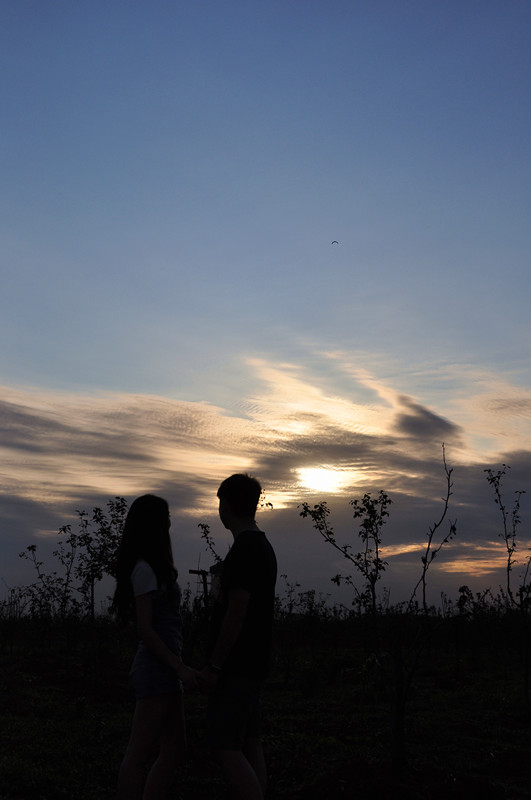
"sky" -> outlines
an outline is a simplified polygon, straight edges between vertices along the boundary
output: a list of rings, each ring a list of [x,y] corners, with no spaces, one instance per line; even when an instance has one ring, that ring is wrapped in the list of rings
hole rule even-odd
[[[531,7],[527,1],[254,0],[37,2],[0,2],[0,204],[0,555],[0,592],[33,578],[17,554],[30,543],[52,549],[58,528],[112,497],[157,492],[172,506],[174,552],[181,573],[210,565],[197,526],[207,521],[222,556],[231,541],[217,519],[216,486],[233,471],[256,474],[274,508],[261,511],[260,521],[275,545],[284,582],[344,599],[329,578],[349,568],[300,515],[300,503],[328,501],[337,541],[358,545],[350,500],[385,490],[394,502],[382,535],[388,566],[382,582],[396,600],[406,597],[418,579],[429,527],[439,518],[446,487],[442,445],[454,480],[447,520],[457,521],[457,535],[430,570],[432,602],[466,584],[478,590],[502,584],[505,558],[498,512],[484,470],[509,465],[502,487],[509,510],[519,490],[531,491],[530,175]],[[523,494],[516,580],[530,553],[530,497]]]

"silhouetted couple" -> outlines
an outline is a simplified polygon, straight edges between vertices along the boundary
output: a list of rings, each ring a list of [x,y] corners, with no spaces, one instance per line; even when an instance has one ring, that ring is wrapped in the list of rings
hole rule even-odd
[[[254,520],[262,488],[256,479],[245,474],[235,474],[223,481],[218,490],[220,520],[235,538],[222,566],[218,595],[213,607],[206,665],[199,672],[182,662],[181,595],[172,553],[169,506],[166,501],[153,495],[145,495],[133,501],[127,516],[118,555],[117,579],[114,606],[121,621],[135,619],[140,640],[130,673],[136,704],[130,739],[120,770],[118,794],[120,800],[161,800],[167,796],[186,749],[185,723],[182,696],[183,688],[198,689],[207,694],[206,737],[233,796],[239,800],[263,800],[266,791],[267,775],[260,730],[260,691],[269,669],[277,565],[273,548]],[[156,747],[159,754],[145,780],[145,770]]]

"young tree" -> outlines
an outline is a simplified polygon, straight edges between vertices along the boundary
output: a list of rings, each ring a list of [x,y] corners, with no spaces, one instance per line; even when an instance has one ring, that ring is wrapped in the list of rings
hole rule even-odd
[[[331,579],[339,585],[343,581],[352,587],[359,607],[374,614],[377,610],[377,599],[376,586],[388,563],[381,558],[381,530],[389,514],[388,508],[392,501],[385,491],[380,491],[376,499],[366,492],[362,499],[349,501],[354,510],[354,519],[361,519],[358,535],[364,547],[357,553],[353,552],[353,546],[349,544],[340,545],[337,541],[334,532],[327,519],[330,512],[325,500],[311,507],[307,502],[302,503],[300,515],[304,518],[309,517],[313,522],[313,526],[327,542],[340,552],[355,568],[362,576],[365,582],[364,588],[360,591],[357,587],[352,575],[343,576],[338,574]]]
[[[96,506],[90,517],[86,512],[77,510],[78,519],[78,532],[73,531],[70,524],[61,527],[59,531],[60,541],[53,554],[60,566],[60,570],[46,571],[44,562],[37,557],[37,545],[30,545],[19,555],[32,563],[37,575],[37,581],[23,589],[32,615],[65,617],[71,614],[87,614],[93,619],[95,615],[95,587],[105,574],[113,576],[115,558],[127,512],[127,503],[122,496],[107,501],[107,512]]]
[[[73,573],[79,581],[78,591],[82,596],[85,608],[89,609],[91,617],[95,617],[95,586],[106,574],[115,577],[115,560],[128,509],[127,503],[123,497],[117,497],[107,502],[108,511],[104,512],[100,507],[94,507],[91,519],[85,511],[77,511],[79,519],[79,534],[73,534],[69,525],[59,531],[77,537],[78,556]]]
[[[32,584],[20,588],[20,595],[24,600],[24,607],[28,609],[31,616],[41,618],[58,616],[64,619],[67,615],[80,613],[81,603],[74,595],[73,578],[73,570],[77,550],[75,538],[68,536],[65,540],[61,541],[58,548],[53,551],[53,555],[59,562],[62,569],[46,572],[44,562],[37,557],[37,545],[30,545],[18,555],[31,563],[37,575],[37,579]]]
[[[528,584],[528,579],[531,557],[528,557],[523,580],[515,596],[511,580],[513,568],[517,561],[515,554],[517,547],[517,530],[521,521],[520,514],[520,508],[521,496],[526,492],[521,490],[515,491],[515,499],[512,511],[509,511],[505,503],[502,492],[502,483],[507,471],[510,467],[502,463],[502,468],[496,472],[491,469],[484,470],[487,474],[487,481],[494,491],[494,501],[500,511],[502,518],[502,530],[498,536],[503,539],[507,553],[506,568],[506,592],[511,604],[524,610],[527,605],[531,588]]]
[[[424,554],[421,559],[422,565],[422,571],[421,576],[414,588],[408,604],[408,610],[412,610],[418,588],[422,585],[422,602],[424,614],[428,614],[428,609],[426,596],[427,572],[433,561],[444,545],[448,543],[456,535],[457,529],[457,521],[450,521],[449,533],[443,537],[438,545],[434,543],[434,538],[436,533],[442,525],[447,515],[451,495],[453,486],[452,478],[453,468],[448,467],[446,459],[445,444],[442,445],[444,470],[446,477],[446,495],[442,498],[443,506],[441,514],[439,518],[434,524],[430,526],[427,534],[428,540]]]

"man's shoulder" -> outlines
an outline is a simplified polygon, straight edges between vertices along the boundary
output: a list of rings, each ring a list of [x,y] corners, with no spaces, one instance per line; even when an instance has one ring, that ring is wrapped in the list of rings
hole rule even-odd
[[[263,531],[249,530],[251,531],[243,531],[237,536],[230,549],[227,555],[224,563],[227,569],[236,563],[247,562],[263,561],[264,556],[269,560],[276,557],[272,546]]]
[[[249,530],[247,531],[243,531],[238,535],[233,544],[231,550],[252,550],[273,549],[271,544],[263,530]]]

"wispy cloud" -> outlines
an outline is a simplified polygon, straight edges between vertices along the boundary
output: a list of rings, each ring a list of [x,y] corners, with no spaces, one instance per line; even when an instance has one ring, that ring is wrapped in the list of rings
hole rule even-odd
[[[147,396],[113,394],[83,397],[78,395],[4,389],[1,405],[3,462],[5,467],[4,480],[9,488],[22,496],[34,497],[43,492],[49,499],[62,500],[90,490],[102,494],[132,494],[156,485],[172,476],[192,484],[193,480],[216,479],[221,472],[233,466],[235,461],[247,462],[255,440],[248,422],[224,415],[222,410],[204,403],[188,403]],[[192,502],[197,493],[192,491]]]
[[[364,353],[350,353],[337,350],[321,354],[324,359],[335,364],[336,368],[356,383],[367,388],[387,406],[396,407],[400,404],[400,396],[407,398],[414,386],[415,395],[409,399],[429,414],[434,412],[460,433],[460,440],[453,443],[454,450],[465,463],[497,459],[504,452],[531,446],[531,390],[526,386],[527,376],[516,373],[498,371],[459,361],[420,364],[398,362],[383,355],[375,356]]]

